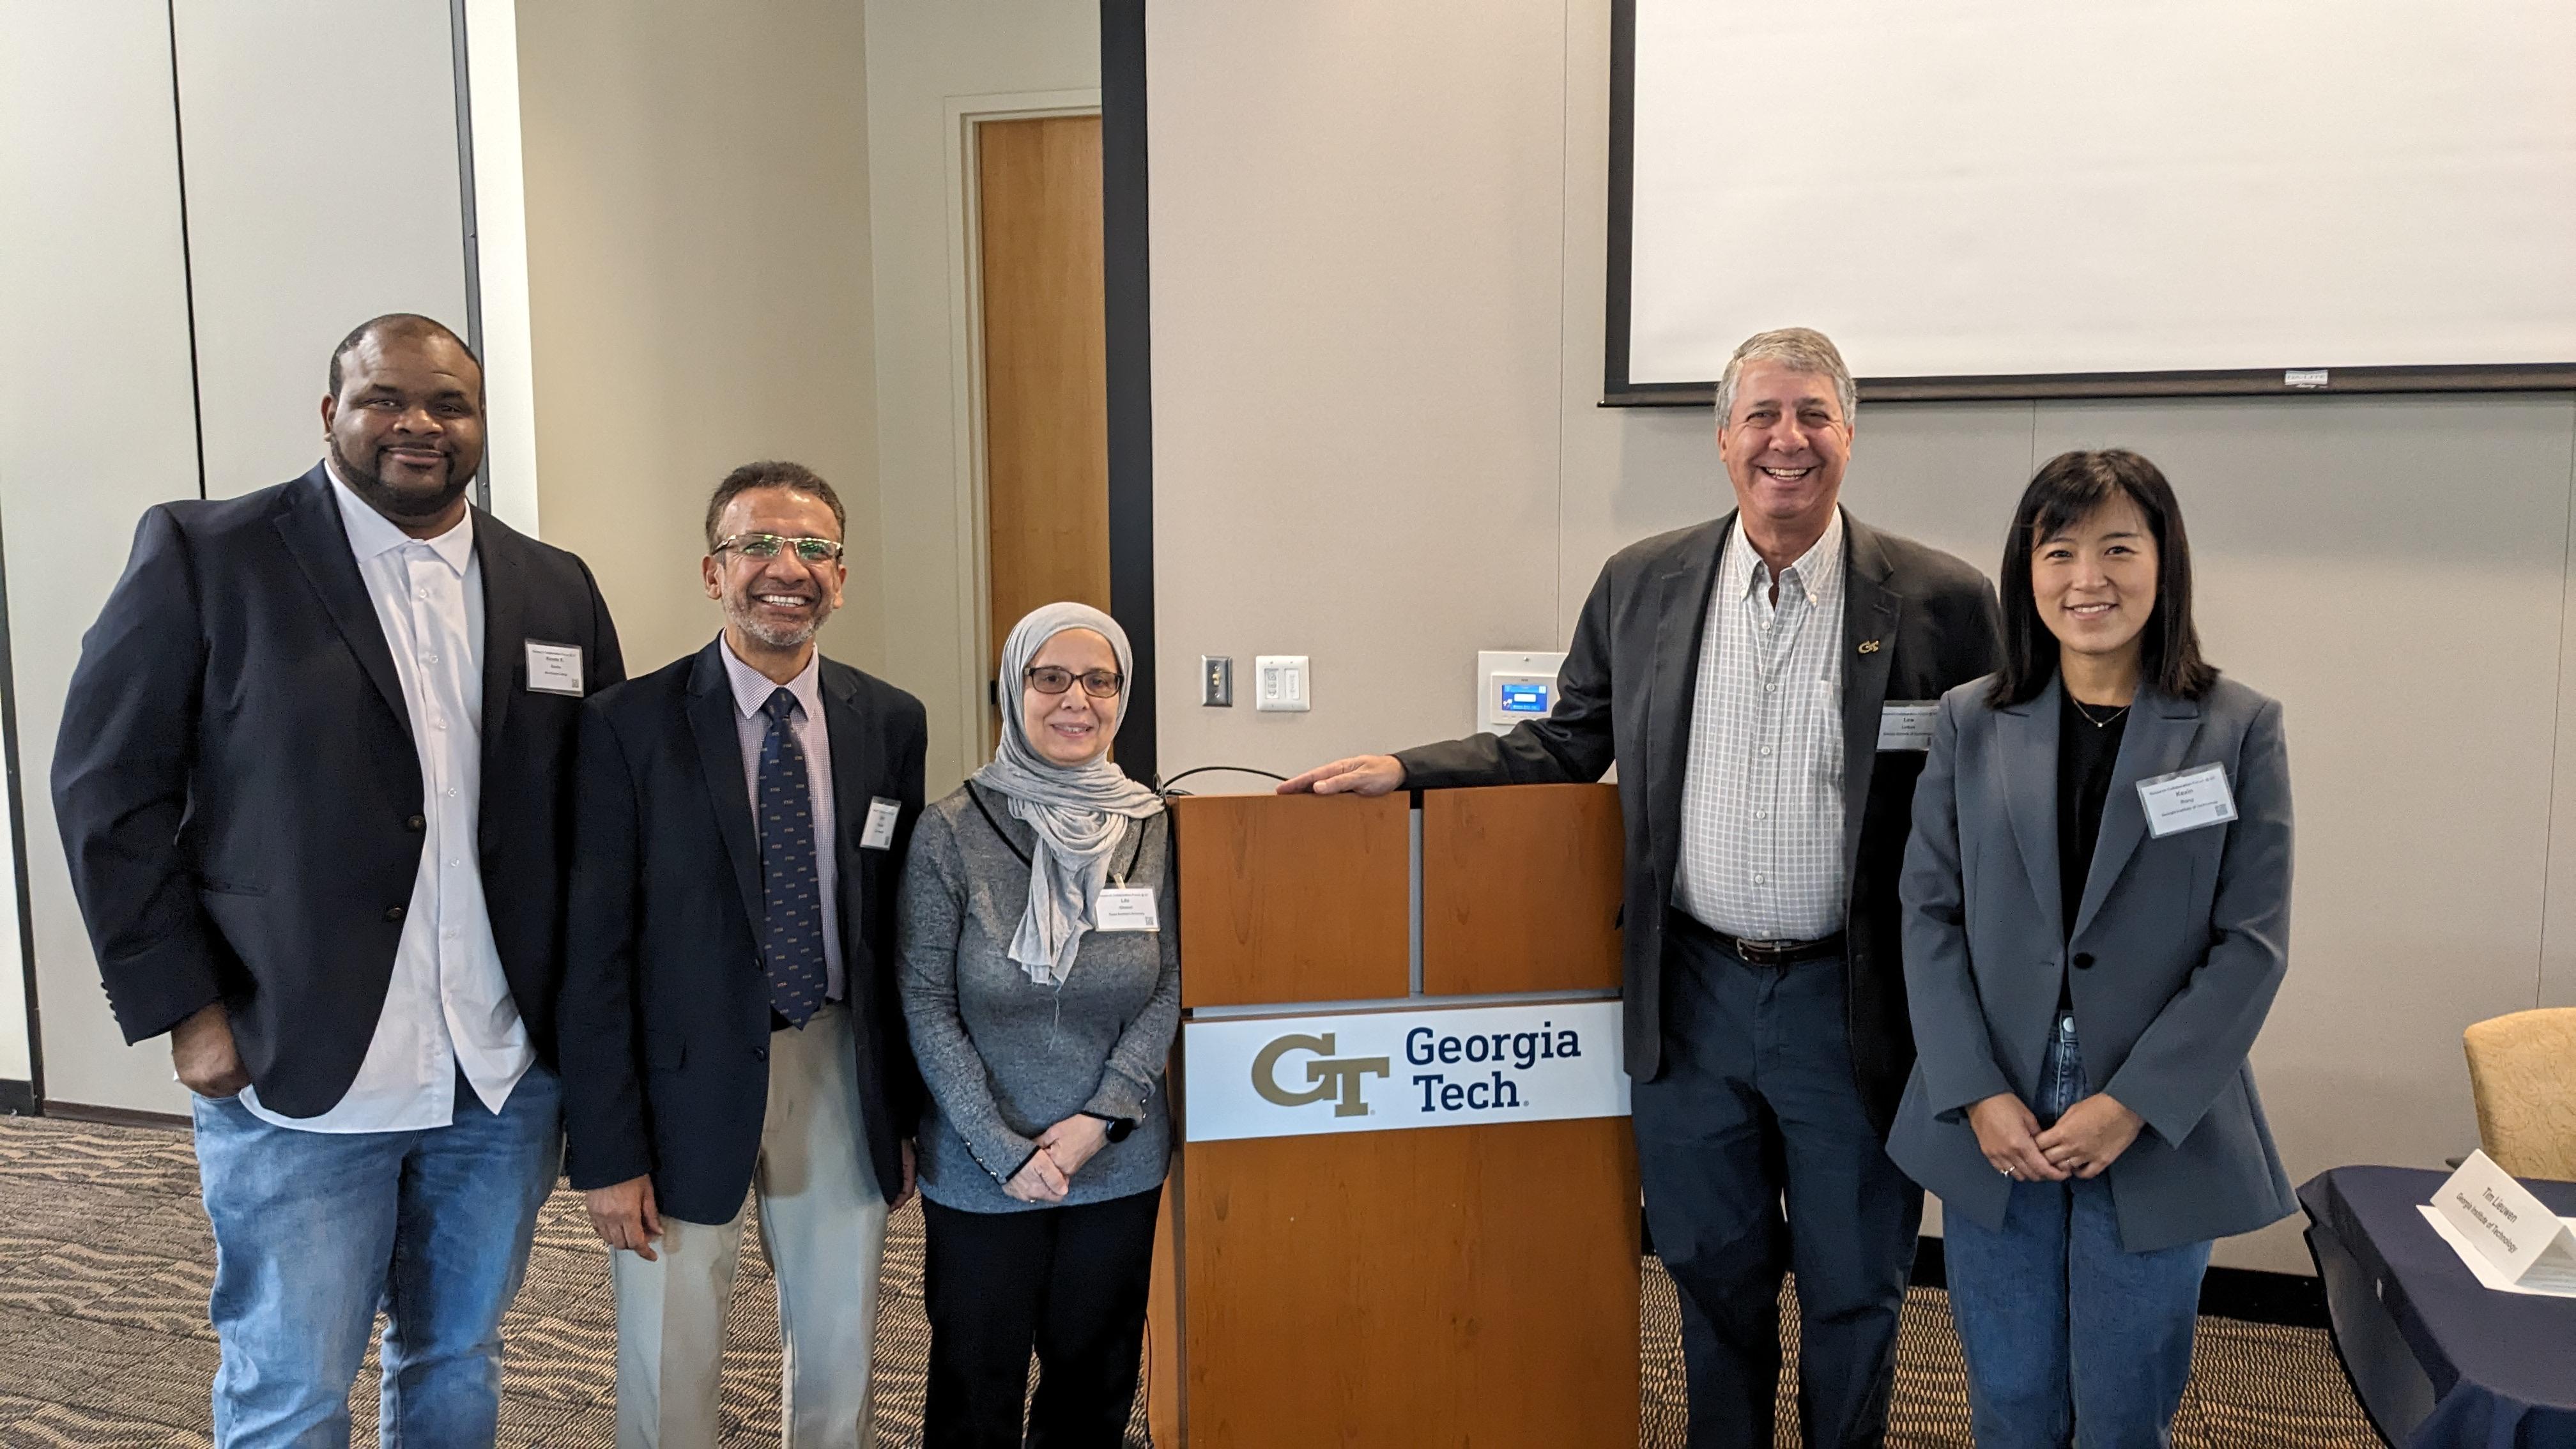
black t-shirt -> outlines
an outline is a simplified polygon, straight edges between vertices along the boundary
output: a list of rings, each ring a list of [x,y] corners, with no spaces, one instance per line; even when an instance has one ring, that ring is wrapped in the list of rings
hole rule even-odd
[[[2063,932],[2070,941],[2083,895],[2128,714],[2127,707],[2110,708],[2080,705],[2061,687],[2060,744],[2058,762],[2058,830]],[[2059,1010],[2071,1008],[2071,984],[2062,970]]]

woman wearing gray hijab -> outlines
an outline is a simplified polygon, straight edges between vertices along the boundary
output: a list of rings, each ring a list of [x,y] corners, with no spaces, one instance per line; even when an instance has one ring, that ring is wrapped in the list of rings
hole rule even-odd
[[[925,1299],[932,1332],[924,1433],[928,1449],[1018,1449],[1031,1349],[1040,1363],[1026,1441],[1069,1449],[1122,1445],[1138,1377],[1153,1237],[1171,1135],[1162,1074],[1178,1021],[1179,983],[1170,832],[1161,799],[1108,761],[1133,669],[1127,636],[1105,613],[1064,602],[1032,611],[1003,645],[1002,735],[993,760],[920,818],[900,896],[901,997],[930,1100],[919,1133],[926,1236]]]

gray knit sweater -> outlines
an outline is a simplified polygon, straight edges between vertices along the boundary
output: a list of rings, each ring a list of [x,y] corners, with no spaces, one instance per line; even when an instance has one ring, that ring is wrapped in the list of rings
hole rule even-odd
[[[1180,1013],[1177,922],[1167,814],[1129,823],[1111,858],[1112,883],[1157,886],[1161,931],[1085,934],[1067,980],[1040,988],[1005,954],[1027,903],[1029,867],[1019,854],[1033,847],[1034,829],[1009,815],[1006,796],[987,789],[982,798],[1011,842],[1006,843],[963,787],[926,809],[912,838],[900,900],[901,994],[913,1046],[930,1099],[919,1134],[919,1183],[928,1199],[957,1210],[1007,1212],[1046,1206],[1011,1199],[1002,1185],[1035,1151],[1035,1137],[1060,1120],[1087,1111],[1136,1122],[1126,1141],[1106,1144],[1073,1176],[1066,1204],[1103,1201],[1149,1190],[1166,1175],[1171,1127],[1162,1078]]]

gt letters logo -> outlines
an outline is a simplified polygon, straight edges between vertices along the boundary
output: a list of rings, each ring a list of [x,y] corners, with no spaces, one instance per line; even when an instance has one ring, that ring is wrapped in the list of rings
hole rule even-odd
[[[1250,1080],[1261,1097],[1274,1104],[1291,1108],[1338,1096],[1333,1112],[1336,1117],[1368,1116],[1370,1108],[1361,1095],[1365,1076],[1390,1077],[1391,1061],[1385,1056],[1334,1059],[1335,1037],[1330,1032],[1318,1035],[1291,1034],[1275,1039],[1260,1050],[1251,1063]],[[1315,1058],[1305,1063],[1304,1078],[1311,1085],[1294,1091],[1279,1084],[1278,1070],[1283,1058],[1292,1052],[1310,1053]]]

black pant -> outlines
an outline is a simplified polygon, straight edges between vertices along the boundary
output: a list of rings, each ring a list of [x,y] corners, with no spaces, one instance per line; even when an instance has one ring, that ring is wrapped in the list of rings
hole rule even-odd
[[[1139,1376],[1160,1185],[1146,1192],[1092,1204],[995,1213],[959,1211],[925,1200],[925,1305],[932,1329],[924,1449],[1020,1449],[1029,1360],[1034,1346],[1040,1378],[1028,1418],[1026,1449],[1118,1449],[1123,1444]]]
[[[1682,1313],[1691,1449],[1741,1449],[1772,1444],[1779,1347],[1777,1299],[1784,1268],[1794,1270],[1800,1313],[1798,1421],[1809,1449],[1847,1449],[1884,1442],[1899,1314],[1919,1231],[1922,1193],[1887,1157],[1855,1086],[1845,1024],[1844,963],[1830,958],[1780,968],[1746,964],[1705,932],[1675,921],[1667,930],[1664,1067],[1658,1078],[1632,1086],[1632,1108],[1647,1217],[1655,1249],[1676,1284]]]

